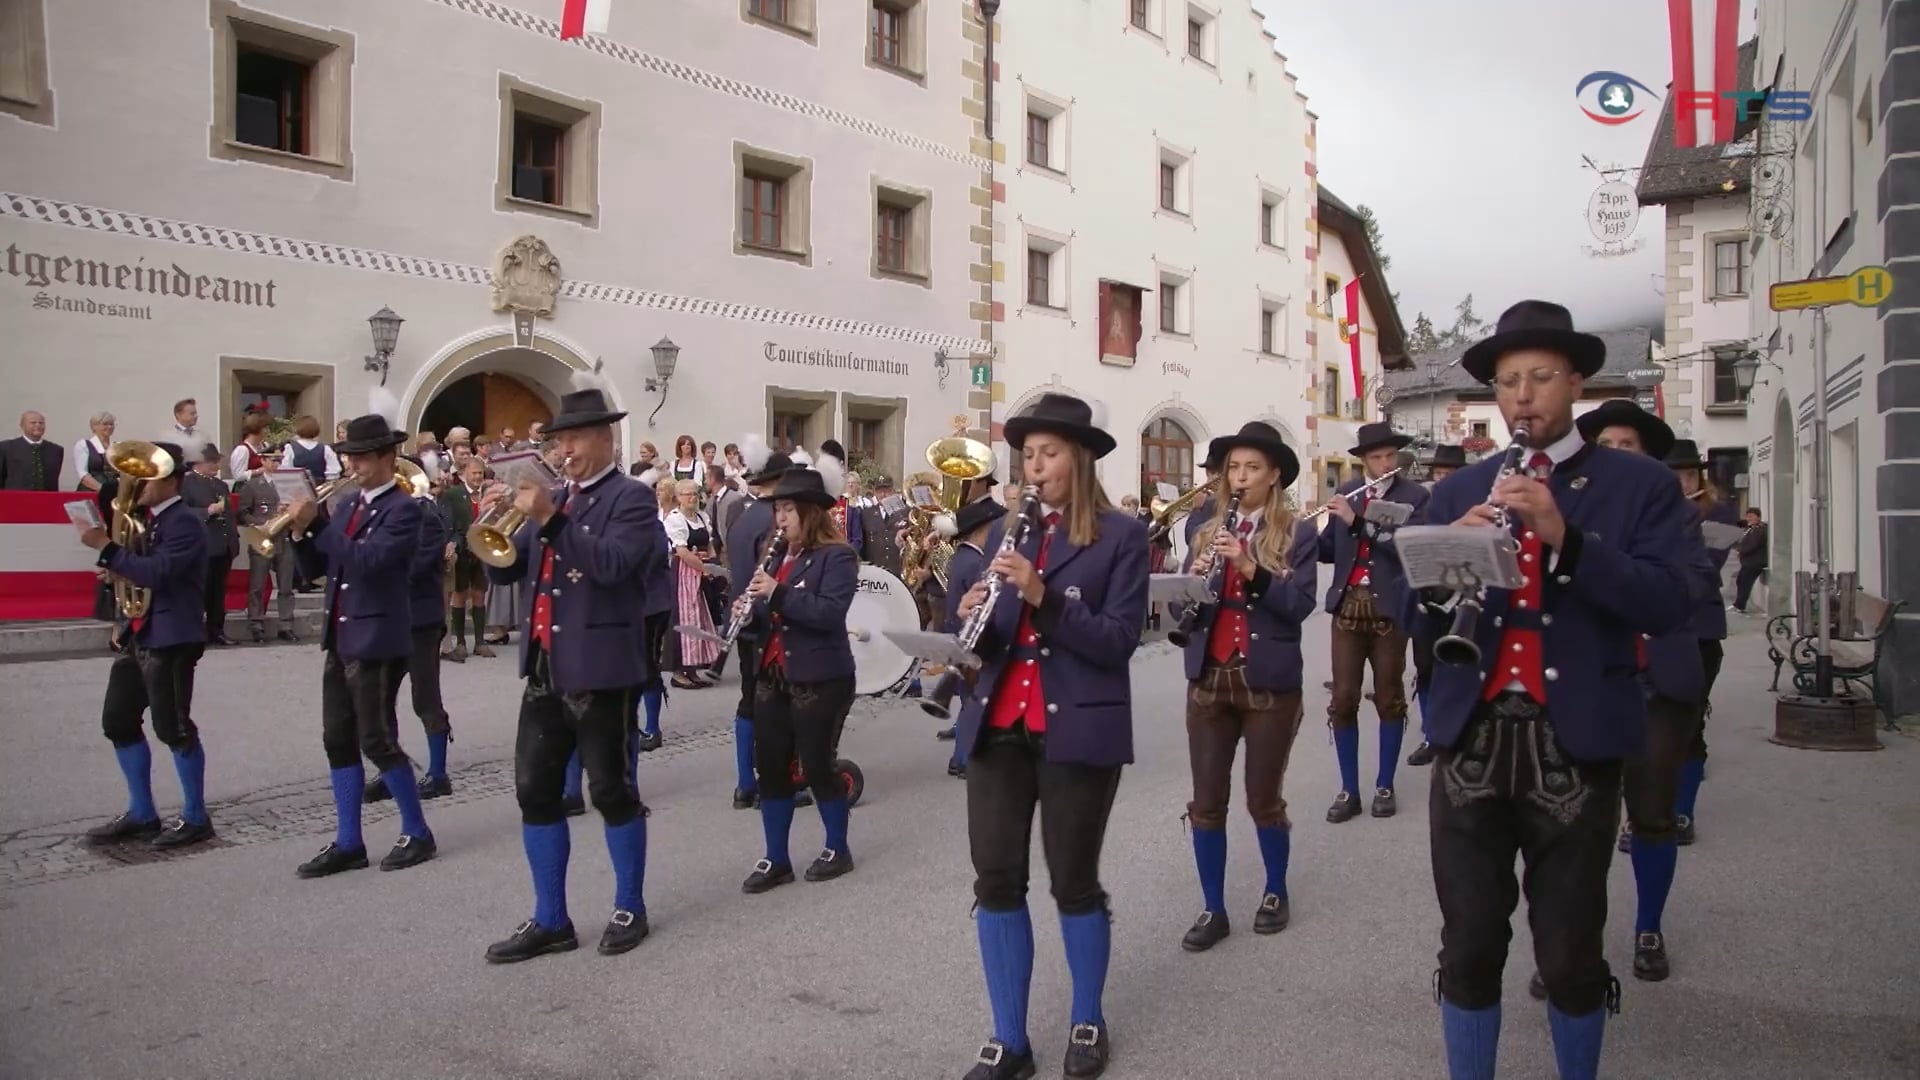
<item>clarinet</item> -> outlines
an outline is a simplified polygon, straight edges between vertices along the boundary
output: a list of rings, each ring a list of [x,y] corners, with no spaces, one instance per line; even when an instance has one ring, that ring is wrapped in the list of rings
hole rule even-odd
[[[730,619],[722,638],[721,660],[730,654],[744,628],[752,619],[757,602],[748,596],[743,588],[742,594],[736,601],[730,613]],[[757,568],[757,572],[772,574],[784,559],[788,545],[785,535],[776,529],[774,534],[769,540],[762,559]]]
[[[993,573],[986,580],[987,595],[975,609],[957,635],[957,641],[967,652],[974,653],[980,638],[991,619],[991,615],[1005,582],[1004,574]],[[1040,502],[1037,486],[1025,486],[1018,514],[1009,525],[995,556],[1015,552],[1024,541],[1033,523],[1039,518]],[[919,704],[923,711],[936,719],[948,720],[952,713],[952,700],[962,684],[963,676],[959,668],[949,667]]]
[[[1188,644],[1197,626],[1202,609],[1217,602],[1224,591],[1228,569],[1226,560],[1215,557],[1206,582],[1206,600],[1189,604],[1183,611],[1177,626],[1168,633],[1168,641],[1183,650]],[[1238,528],[1238,508],[1244,493],[1236,488],[1230,494],[1220,528],[1231,534]]]
[[[1455,606],[1452,626],[1448,634],[1436,640],[1433,649],[1433,658],[1438,662],[1454,666],[1478,666],[1482,651],[1474,639],[1486,592],[1484,584],[1472,595],[1462,595]],[[1513,431],[1513,439],[1503,455],[1501,467],[1491,487],[1496,490],[1501,482],[1517,473],[1529,447],[1530,431],[1524,426],[1517,426]],[[1495,506],[1493,512],[1495,526],[1504,535],[1510,532],[1509,514],[1504,506]],[[1513,543],[1508,534],[1505,543]]]

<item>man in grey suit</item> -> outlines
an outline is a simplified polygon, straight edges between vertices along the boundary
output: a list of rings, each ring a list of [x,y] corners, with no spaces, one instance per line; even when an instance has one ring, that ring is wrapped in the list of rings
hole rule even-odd
[[[182,478],[181,497],[183,504],[203,515],[208,533],[208,565],[205,577],[207,643],[221,646],[233,644],[225,633],[227,579],[239,546],[235,516],[229,503],[229,488],[219,475],[224,456],[214,444],[206,444],[199,453],[192,471]]]
[[[904,527],[906,516],[904,508],[890,515],[880,506],[883,500],[895,494],[893,480],[882,473],[874,477],[872,483],[872,498],[857,510],[861,518],[863,542],[858,553],[863,561],[879,566],[898,577],[903,571],[903,554],[901,549],[899,530]],[[849,514],[856,513],[855,509],[849,506]]]
[[[255,644],[267,641],[264,623],[268,578],[271,573],[278,594],[277,613],[278,641],[295,642],[294,619],[296,576],[294,565],[295,529],[289,528],[276,537],[272,556],[263,556],[249,547],[248,617],[250,635]],[[263,525],[276,515],[280,508],[279,495],[268,477],[278,463],[270,459],[266,468],[254,471],[237,490],[240,525]]]
[[[0,442],[0,490],[56,491],[64,458],[64,448],[45,439],[46,423],[44,415],[36,411],[27,411],[21,415],[19,423],[21,436]]]

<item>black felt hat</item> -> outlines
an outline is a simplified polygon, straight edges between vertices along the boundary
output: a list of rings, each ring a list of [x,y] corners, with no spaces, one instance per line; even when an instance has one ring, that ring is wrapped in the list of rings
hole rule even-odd
[[[1458,468],[1465,467],[1467,463],[1464,449],[1461,445],[1443,444],[1435,447],[1432,455],[1425,463],[1430,467],[1453,467]]]
[[[978,528],[994,521],[1005,515],[1007,507],[995,500],[988,498],[968,504],[960,509],[955,517],[956,537],[964,537]]]
[[[1372,450],[1384,447],[1403,448],[1413,441],[1412,436],[1395,431],[1390,424],[1383,422],[1370,422],[1361,426],[1356,437],[1356,443],[1348,452],[1354,456],[1362,456]]]
[[[346,426],[346,438],[336,446],[337,452],[344,454],[356,454],[371,453],[397,446],[406,441],[408,433],[392,429],[386,417],[375,414],[350,419]]]
[[[1217,469],[1223,465],[1233,449],[1254,449],[1265,455],[1281,472],[1280,487],[1292,486],[1301,468],[1297,455],[1286,446],[1278,430],[1266,422],[1255,420],[1247,423],[1234,435],[1217,437],[1210,442],[1206,460],[1209,467]]]
[[[824,508],[836,505],[837,498],[827,492],[824,480],[820,472],[810,468],[796,466],[789,469],[781,476],[775,489],[769,497],[774,500],[787,500],[808,503]]]
[[[777,480],[795,466],[787,452],[777,451],[771,453],[758,471],[747,474],[744,478],[745,482],[754,486]]]
[[[1004,435],[1009,445],[1016,451],[1020,450],[1029,434],[1040,432],[1054,434],[1086,447],[1098,458],[1103,458],[1117,447],[1117,442],[1110,434],[1095,424],[1092,405],[1071,395],[1048,392],[1028,410],[1004,423]]]
[[[1524,349],[1544,349],[1565,355],[1579,375],[1591,378],[1605,363],[1605,344],[1598,336],[1575,331],[1570,310],[1558,304],[1537,300],[1522,300],[1501,314],[1493,334],[1467,349],[1460,366],[1481,383],[1491,383],[1497,362],[1505,354]]]
[[[627,412],[611,408],[604,390],[592,388],[570,392],[562,396],[560,413],[543,427],[543,436],[565,431],[610,425],[627,416]]]
[[[1673,442],[1668,452],[1654,456],[1662,457],[1669,466],[1679,469],[1707,469],[1710,463],[1700,451],[1695,440],[1689,439],[1680,439]]]
[[[1657,460],[1667,459],[1675,446],[1675,435],[1671,427],[1662,419],[1627,399],[1613,398],[1576,418],[1576,427],[1585,441],[1594,442],[1607,427],[1622,426],[1635,430],[1638,434],[1645,454]]]

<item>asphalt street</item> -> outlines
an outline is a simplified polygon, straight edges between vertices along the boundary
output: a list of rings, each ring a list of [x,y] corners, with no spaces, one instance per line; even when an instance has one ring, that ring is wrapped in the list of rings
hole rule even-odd
[[[640,781],[653,811],[647,896],[654,936],[623,958],[593,953],[613,884],[596,816],[575,819],[570,903],[584,948],[505,969],[483,964],[482,951],[532,911],[507,758],[519,688],[509,656],[445,669],[456,796],[427,804],[441,856],[414,870],[297,881],[292,870],[330,837],[332,816],[318,734],[319,652],[292,647],[212,652],[199,667],[196,715],[205,735],[217,844],[163,860],[83,849],[75,835],[123,808],[123,786],[97,720],[107,660],[73,660],[0,667],[0,1076],[31,1078],[812,1078],[959,1077],[990,1028],[971,924],[962,784],[943,775],[947,749],[913,705],[858,705],[842,748],[865,768],[869,792],[852,819],[853,875],[748,898],[738,890],[762,844],[756,815],[729,809],[731,688],[675,693],[666,712],[667,748],[643,759]],[[1760,620],[1738,617],[1708,730],[1713,751],[1695,846],[1685,849],[1666,922],[1675,974],[1657,986],[1630,977],[1633,880],[1623,858],[1614,864],[1609,955],[1625,987],[1623,1012],[1610,1027],[1605,1075],[1615,1078],[1915,1078],[1920,1065],[1920,738],[1888,732],[1878,754],[1826,754],[1775,747]],[[1338,781],[1324,720],[1327,617],[1309,624],[1307,716],[1286,783],[1295,828],[1291,928],[1270,939],[1249,932],[1261,876],[1251,826],[1235,802],[1228,877],[1236,933],[1204,956],[1178,948],[1200,900],[1181,816],[1189,794],[1181,671],[1164,644],[1145,647],[1134,666],[1138,759],[1123,778],[1103,863],[1115,910],[1115,952],[1105,1005],[1114,1036],[1113,1078],[1443,1077],[1432,977],[1438,936],[1425,829],[1428,770],[1401,768],[1399,817],[1324,823]],[[1067,1025],[1067,976],[1036,850],[1037,963],[1031,1020],[1043,1076],[1056,1075]],[[1524,917],[1516,916],[1502,1046],[1503,1076],[1552,1076],[1544,1008],[1525,995],[1532,961]],[[368,813],[368,846],[383,849],[396,832],[389,803]],[[164,814],[177,808],[177,781],[158,752],[154,784]],[[819,819],[804,809],[795,821],[795,856],[819,844]],[[403,698],[403,741],[423,747]],[[1363,711],[1363,763],[1377,743]]]

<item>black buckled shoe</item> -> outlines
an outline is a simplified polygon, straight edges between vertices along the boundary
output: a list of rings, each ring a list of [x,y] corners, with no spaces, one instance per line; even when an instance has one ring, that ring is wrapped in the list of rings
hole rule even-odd
[[[953,741],[956,737],[956,731],[952,726],[946,728],[938,729],[935,736],[937,741]]]
[[[449,777],[442,776],[438,777],[424,774],[419,779],[416,788],[419,799],[426,800],[451,795],[453,790]]]
[[[422,838],[403,834],[380,862],[381,871],[391,871],[410,868],[430,860],[437,854],[437,843],[430,833]]]
[[[1229,919],[1225,913],[1203,911],[1182,938],[1180,947],[1189,952],[1204,952],[1228,937],[1231,931]]]
[[[530,919],[521,924],[509,938],[490,945],[486,951],[486,961],[495,964],[517,963],[547,954],[571,951],[577,948],[578,942],[574,927],[570,921],[559,928],[547,931]]]
[[[1102,1075],[1110,1059],[1110,1042],[1105,1026],[1092,1024],[1075,1024],[1070,1030],[1069,1042],[1063,1060],[1063,1072],[1066,1077],[1090,1078]]]
[[[652,752],[661,748],[663,744],[663,734],[657,733],[643,733],[638,741],[640,752]]]
[[[634,949],[650,934],[647,916],[622,909],[615,909],[597,947],[598,954],[608,956],[619,955]]]
[[[1254,925],[1254,933],[1265,935],[1276,934],[1286,929],[1290,921],[1290,905],[1287,898],[1271,893],[1265,893],[1261,900],[1255,916]]]
[[[1415,767],[1429,765],[1434,759],[1434,752],[1429,742],[1423,741],[1409,754],[1406,760],[1406,765]]]
[[[854,862],[850,855],[842,854],[829,848],[823,850],[805,872],[805,879],[811,882],[822,882],[837,878],[853,871],[855,867]]]
[[[974,1066],[965,1075],[964,1080],[1030,1080],[1036,1075],[1036,1066],[1031,1050],[1016,1054],[998,1040],[989,1040],[982,1048]]]
[[[759,800],[757,792],[751,792],[735,788],[732,799],[732,808],[738,810],[748,810],[755,809],[758,805]]]
[[[796,879],[791,865],[776,865],[766,859],[761,859],[755,863],[753,870],[743,883],[742,892],[749,894],[758,894],[766,892],[780,885],[792,882]]]
[[[1530,978],[1528,989],[1530,995],[1533,999],[1543,1001],[1547,999],[1547,989],[1541,974],[1536,970]]]
[[[967,769],[966,765],[962,763],[950,760],[947,766],[947,775],[951,777],[963,779],[966,777]]]
[[[162,850],[171,850],[205,842],[214,839],[216,833],[210,824],[197,824],[189,822],[182,818],[176,818],[168,823],[163,829],[151,842],[152,847]]]
[[[1666,980],[1670,974],[1670,964],[1663,936],[1660,932],[1643,932],[1636,935],[1633,963],[1633,975],[1643,981],[1657,982]]]
[[[315,856],[297,868],[297,876],[304,879],[318,878],[356,869],[366,868],[369,864],[368,856],[364,847],[353,849],[343,849],[338,844],[330,842]]]
[[[1371,803],[1370,813],[1373,818],[1388,818],[1394,816],[1397,811],[1397,804],[1393,790],[1388,788],[1377,788]]]
[[[566,817],[583,816],[586,812],[585,796],[562,797],[562,807]]]
[[[373,779],[365,784],[363,791],[363,804],[370,804],[390,800],[392,796],[385,779],[384,775],[376,775]]]
[[[1343,823],[1357,817],[1361,812],[1359,801],[1354,794],[1342,791],[1336,797],[1326,815],[1326,822],[1334,824]]]
[[[104,824],[88,829],[85,834],[86,841],[94,846],[145,837],[151,837],[161,832],[162,824],[157,817],[147,821],[136,821],[128,813],[122,813]]]
[[[1619,828],[1616,846],[1618,852],[1624,854],[1630,854],[1631,848],[1631,824],[1627,821],[1623,820]]]
[[[1676,843],[1680,846],[1692,846],[1697,839],[1695,824],[1691,816],[1681,815],[1676,818]]]

